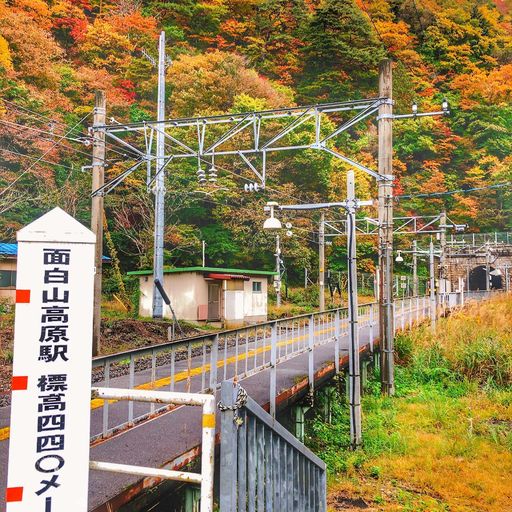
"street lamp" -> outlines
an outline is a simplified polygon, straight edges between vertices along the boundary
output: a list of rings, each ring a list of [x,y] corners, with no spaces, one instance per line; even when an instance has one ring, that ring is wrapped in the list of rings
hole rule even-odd
[[[396,255],[395,261],[399,263],[403,262],[404,260],[401,254],[401,250],[398,250],[397,253],[397,257]]]
[[[347,264],[349,277],[348,282],[348,321],[349,355],[350,431],[351,443],[354,448],[361,443],[361,393],[359,353],[360,346],[359,342],[358,319],[356,240],[356,210],[362,206],[372,206],[374,201],[358,200],[355,196],[355,188],[354,171],[350,170],[347,174],[347,199],[341,202],[283,205],[273,202],[268,202],[265,210],[270,212],[270,216],[265,222],[263,228],[268,229],[280,229],[281,223],[274,216],[275,206],[281,210],[313,210],[335,208],[342,208],[346,210],[347,216]],[[312,391],[312,381],[309,387]],[[272,404],[270,410],[274,410]]]
[[[278,202],[268,202],[266,207],[269,207],[270,211],[270,218],[266,219],[263,225],[264,230],[265,229],[281,229],[282,227],[280,220],[275,217],[274,216],[274,208],[278,206]]]

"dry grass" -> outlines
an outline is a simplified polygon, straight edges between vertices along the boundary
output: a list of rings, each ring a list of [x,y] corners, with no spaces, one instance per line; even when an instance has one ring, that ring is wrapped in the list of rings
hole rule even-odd
[[[396,420],[397,431],[405,447],[405,453],[395,454],[386,453],[367,460],[358,468],[354,467],[332,479],[330,491],[332,506],[330,510],[360,510],[362,507],[335,507],[340,495],[349,499],[362,498],[370,510],[389,511],[401,510],[406,511],[503,512],[512,510],[512,409],[506,399],[501,402],[494,397],[478,394],[437,404],[433,400],[422,403],[400,399]]]
[[[399,398],[383,399],[376,393],[367,395],[363,402],[365,447],[358,453],[340,452],[338,456],[348,462],[345,469],[330,479],[329,510],[334,511],[487,512],[512,512],[512,301],[507,297],[501,297],[487,303],[472,306],[440,321],[436,333],[432,334],[428,327],[417,329],[400,342],[403,357],[408,366],[398,369]],[[386,425],[386,429],[377,429],[376,425]]]

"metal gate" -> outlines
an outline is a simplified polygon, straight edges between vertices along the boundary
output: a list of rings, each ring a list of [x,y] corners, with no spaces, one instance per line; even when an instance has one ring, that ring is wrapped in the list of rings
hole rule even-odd
[[[221,389],[221,401],[219,405],[221,417],[220,512],[299,512],[326,512],[326,465],[246,394],[242,387],[232,381],[223,381]]]

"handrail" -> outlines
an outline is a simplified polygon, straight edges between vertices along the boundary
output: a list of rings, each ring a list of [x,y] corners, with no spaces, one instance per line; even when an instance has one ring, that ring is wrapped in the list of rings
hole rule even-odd
[[[202,407],[201,473],[195,473],[108,462],[89,461],[90,469],[95,470],[159,478],[190,483],[200,484],[201,494],[200,512],[213,512],[214,457],[215,447],[215,396],[207,394],[186,393],[163,391],[156,391],[95,387],[90,391],[93,398],[146,402],[196,406]]]
[[[100,356],[93,357],[92,367],[94,368],[103,366],[105,360],[112,362],[123,360],[132,355],[137,357],[145,354],[149,354],[156,350],[163,350],[169,348],[210,339],[218,335],[235,335],[240,332],[249,329],[269,327],[276,323],[287,322],[308,318],[313,315],[317,316],[341,311],[348,310],[348,306],[336,308],[321,311],[316,311],[279,319],[270,320],[249,325],[237,328],[217,331],[211,333],[188,337],[157,344],[146,347],[142,347]],[[374,300],[373,302],[363,303],[359,305],[361,307],[376,304]]]
[[[294,510],[308,512],[326,512],[326,464],[253,400],[247,394],[239,384],[231,380],[222,382],[221,389],[221,401],[218,406],[221,412],[220,503],[220,512],[235,512],[249,509],[265,512],[271,512],[279,510]]]

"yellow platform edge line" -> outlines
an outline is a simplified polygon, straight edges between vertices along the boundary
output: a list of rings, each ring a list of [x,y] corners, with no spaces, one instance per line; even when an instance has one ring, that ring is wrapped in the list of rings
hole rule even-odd
[[[268,345],[256,349],[252,349],[245,353],[229,357],[226,361],[222,360],[217,363],[218,368],[223,367],[225,363],[228,365],[238,361],[243,361],[246,357],[250,358],[263,352],[267,352],[272,348]],[[149,382],[138,385],[133,389],[146,390],[154,389],[170,385],[172,377],[168,376],[157,380],[153,382]],[[190,377],[194,377],[210,370],[210,363],[203,366],[195,368],[190,371]],[[286,346],[307,337],[307,335],[302,335],[288,340],[277,343],[277,346]],[[0,442],[9,439],[10,435],[10,427],[5,427],[0,429]],[[183,371],[175,374],[174,383],[188,379],[189,371]],[[104,403],[104,399],[93,399],[91,402],[91,410],[102,407]],[[332,331],[334,327],[315,332],[315,335]],[[109,404],[117,402],[117,400],[108,400]]]

